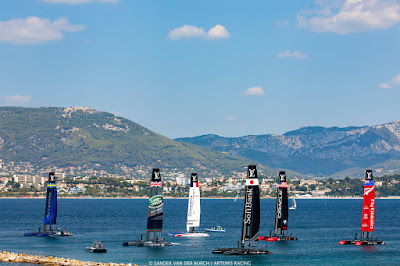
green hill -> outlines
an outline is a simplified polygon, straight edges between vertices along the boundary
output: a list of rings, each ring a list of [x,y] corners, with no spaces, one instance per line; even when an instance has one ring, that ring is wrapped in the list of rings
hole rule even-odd
[[[236,171],[243,172],[245,167],[253,161],[243,158],[234,157],[228,154],[207,150],[189,143],[179,142],[169,139],[125,118],[118,117],[110,113],[97,111],[90,108],[57,108],[53,107],[43,108],[0,107],[0,158],[3,164],[3,172],[14,170],[21,173],[25,171],[38,173],[53,170],[64,172],[70,175],[98,175],[102,173],[128,176],[129,177],[141,175],[146,176],[152,167],[160,167],[163,171],[176,172],[187,172],[196,171],[204,175],[216,177],[221,174],[228,175]],[[259,166],[266,173],[266,168]]]

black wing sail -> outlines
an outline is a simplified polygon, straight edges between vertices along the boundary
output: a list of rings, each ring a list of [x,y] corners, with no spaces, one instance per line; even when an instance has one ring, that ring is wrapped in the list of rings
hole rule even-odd
[[[259,184],[257,174],[256,165],[249,165],[248,168],[246,180],[246,190],[243,215],[242,236],[241,244],[243,248],[246,241],[252,242],[258,240],[259,233],[260,215],[260,207]]]
[[[152,173],[152,177],[150,183],[150,196],[148,206],[148,218],[147,227],[146,240],[157,240],[161,238],[162,227],[163,217],[163,207],[162,184],[160,170],[155,168],[154,168]],[[149,237],[153,234],[153,238]]]
[[[277,201],[276,206],[275,227],[275,234],[277,234],[279,229],[281,234],[283,230],[287,230],[288,222],[288,201],[287,184],[286,175],[284,171],[280,171],[278,179],[279,177],[277,188]]]

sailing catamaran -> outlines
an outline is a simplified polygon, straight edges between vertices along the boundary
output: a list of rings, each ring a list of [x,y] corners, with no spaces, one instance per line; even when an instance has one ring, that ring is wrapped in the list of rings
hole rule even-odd
[[[46,202],[44,222],[44,228],[42,232],[40,226],[38,232],[26,233],[25,232],[24,236],[72,236],[72,234],[67,232],[60,229],[59,228],[56,232],[52,226],[56,226],[57,212],[57,197],[56,178],[54,172],[50,172],[49,174],[47,187]]]
[[[288,221],[288,205],[287,184],[286,175],[284,171],[279,171],[279,178],[277,188],[277,201],[276,205],[275,226],[274,233],[273,237],[270,231],[270,236],[260,236],[258,240],[269,241],[284,241],[297,240],[297,237],[290,235],[285,235],[285,231],[287,231]]]
[[[339,242],[340,245],[350,244],[361,245],[374,245],[385,244],[385,242],[380,240],[374,239],[373,238],[372,232],[374,232],[375,222],[375,197],[374,184],[373,179],[372,170],[366,170],[365,179],[364,189],[363,208],[362,212],[361,235],[361,239],[357,241],[357,233],[353,240],[344,240]]]
[[[259,227],[260,221],[260,205],[259,184],[256,167],[255,165],[249,165],[247,170],[246,187],[246,191],[244,205],[242,228],[242,236],[241,241],[238,241],[238,248],[219,248],[211,252],[215,254],[236,255],[246,255],[267,254],[271,254],[266,248],[262,249],[258,249],[253,247],[254,242],[258,246]]]
[[[206,233],[199,232],[200,220],[200,215],[201,211],[200,206],[200,191],[197,173],[191,173],[190,183],[187,218],[186,233],[170,233],[169,236],[182,237],[206,237],[210,235]]]
[[[162,237],[163,208],[162,184],[161,179],[160,170],[156,168],[153,168],[152,175],[150,183],[150,196],[148,206],[148,218],[146,236],[146,240],[143,240],[143,235],[141,235],[141,240],[137,241],[129,241],[122,244],[125,246],[137,246],[158,247],[174,245],[179,245],[179,243],[173,243],[164,241]]]
[[[288,208],[291,210],[295,210],[297,207],[296,201],[294,197],[292,199],[292,206]]]

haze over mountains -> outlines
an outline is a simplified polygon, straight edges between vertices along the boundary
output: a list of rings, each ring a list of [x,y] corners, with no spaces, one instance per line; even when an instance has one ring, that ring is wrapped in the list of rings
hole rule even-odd
[[[241,156],[277,168],[288,168],[300,173],[321,176],[339,175],[361,176],[367,167],[373,168],[377,174],[390,174],[400,169],[400,120],[394,122],[370,127],[349,127],[343,128],[333,127],[329,128],[319,127],[306,127],[280,135],[252,135],[240,137],[228,138],[210,134],[196,137],[175,139],[178,141],[191,143],[214,151],[225,152],[235,156]]]

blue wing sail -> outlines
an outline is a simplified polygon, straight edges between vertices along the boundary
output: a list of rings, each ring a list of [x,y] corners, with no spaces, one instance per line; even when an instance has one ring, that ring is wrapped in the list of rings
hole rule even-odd
[[[57,191],[56,184],[52,182],[50,182],[47,187],[46,208],[45,210],[44,225],[52,225],[56,224],[57,214]]]

